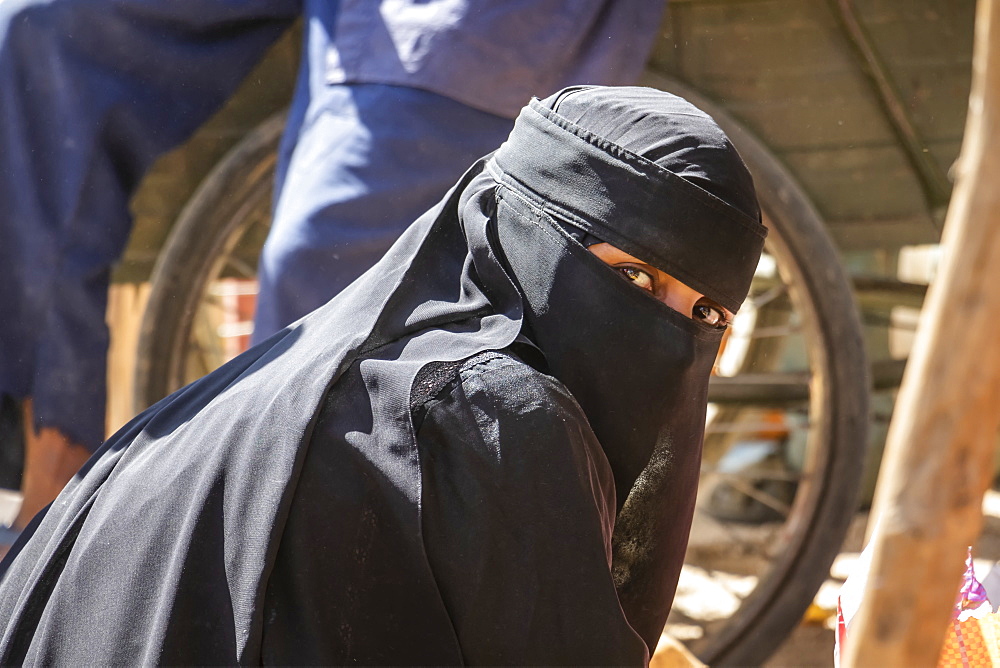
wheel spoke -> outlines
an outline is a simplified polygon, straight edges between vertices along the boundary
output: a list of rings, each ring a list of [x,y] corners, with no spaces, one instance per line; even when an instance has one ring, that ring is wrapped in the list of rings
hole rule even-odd
[[[785,405],[807,401],[810,395],[810,383],[811,375],[807,372],[777,372],[773,373],[749,373],[732,376],[713,376],[710,380],[707,399],[711,403],[724,404],[755,405],[759,406],[776,404]]]
[[[718,421],[713,420],[706,426],[706,436],[718,434],[739,434],[758,435],[764,433],[771,433],[782,430],[787,431],[808,427],[808,422],[796,422],[795,424],[766,422]]]
[[[233,254],[231,254],[226,258],[225,267],[234,269],[239,278],[252,279],[256,277],[256,271],[254,267],[242,259]]]
[[[210,289],[206,292],[201,305],[203,309],[220,309],[224,308],[221,294]]]
[[[755,308],[761,308],[769,304],[776,299],[788,293],[788,287],[783,283],[778,283],[759,294],[751,297],[751,301]]]
[[[785,325],[765,326],[755,328],[747,337],[751,339],[776,338],[783,338],[801,332],[801,325],[797,323],[790,323]]]
[[[754,468],[744,472],[735,472],[722,469],[717,466],[703,466],[700,471],[704,475],[712,476],[714,480],[728,482],[734,479],[750,479],[761,482],[770,481],[788,482],[799,483],[807,478],[806,474],[790,470]]]
[[[791,512],[791,505],[783,502],[775,497],[762,491],[742,478],[735,475],[724,475],[720,482],[727,484],[744,495],[756,501],[777,512],[786,520]]]
[[[696,524],[692,534],[689,549],[695,555],[694,564],[686,563],[685,567],[703,568],[711,571],[754,576],[764,575],[770,566],[769,561],[782,542],[777,539],[784,524],[772,521],[755,523],[726,521],[701,505],[700,500],[696,510]]]

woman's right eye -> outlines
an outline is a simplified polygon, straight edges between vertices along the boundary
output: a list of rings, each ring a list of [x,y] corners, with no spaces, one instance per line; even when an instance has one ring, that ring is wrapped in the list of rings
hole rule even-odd
[[[693,319],[719,329],[725,329],[729,324],[727,315],[723,308],[713,303],[699,303],[694,306],[692,317]]]
[[[615,268],[627,279],[632,282],[638,287],[653,293],[654,285],[653,277],[648,273],[635,267],[629,266],[620,266]]]

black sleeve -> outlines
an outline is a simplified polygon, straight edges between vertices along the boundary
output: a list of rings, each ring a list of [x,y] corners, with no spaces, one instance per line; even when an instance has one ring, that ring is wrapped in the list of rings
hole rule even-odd
[[[609,565],[615,506],[614,483],[607,460],[579,407],[560,383],[511,358],[498,356],[463,367],[458,380],[428,405],[417,435],[422,471],[422,525],[427,555],[468,664],[520,664],[643,665],[649,655],[643,642],[628,625],[617,597]]]

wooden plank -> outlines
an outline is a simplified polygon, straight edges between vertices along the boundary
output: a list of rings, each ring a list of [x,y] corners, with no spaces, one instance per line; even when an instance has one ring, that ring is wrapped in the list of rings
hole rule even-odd
[[[959,139],[930,143],[928,149],[945,173],[950,173],[955,162],[958,158],[961,145],[961,139]]]
[[[677,64],[677,74],[691,81],[697,81],[700,75],[715,73],[726,73],[753,76],[763,71],[791,69],[827,71],[834,68],[850,72],[854,67],[850,52],[843,48],[837,26],[822,2],[791,0],[761,0],[757,2],[714,4],[692,4],[676,7],[670,15],[678,18],[678,29],[673,38],[683,41],[682,57]]]
[[[865,145],[889,144],[895,141],[892,131],[882,115],[878,113],[873,98],[856,77],[840,73],[828,76],[800,75],[785,77],[771,76],[753,81],[735,81],[712,77],[703,79],[706,88],[735,116],[777,152],[843,148]],[[785,90],[796,90],[794,94],[784,94]]]
[[[854,125],[870,134],[876,127],[882,136],[891,133],[853,55],[822,2],[795,2],[793,8],[776,1],[740,4],[736,7],[755,10],[746,16],[727,6],[691,4],[671,12],[679,20],[678,31],[673,30],[674,21],[668,21],[664,39],[683,39],[686,60],[652,58],[651,66],[693,83],[711,96],[733,106],[733,112],[754,126],[758,119],[745,116],[734,105],[748,104],[779,105],[784,101],[796,100],[796,106],[809,105],[813,116],[829,117],[831,113],[864,118],[866,122]],[[971,43],[961,21],[940,10],[937,15],[949,16],[949,22],[908,11],[899,11],[883,16],[886,44],[875,43],[892,70],[917,125],[928,141],[957,137],[964,122],[964,103],[968,88],[968,66]],[[779,111],[772,125],[796,128],[803,120],[782,117]],[[755,128],[768,143],[781,142],[783,134]],[[869,141],[872,137],[843,136],[844,141]],[[938,24],[951,26],[942,32]],[[943,32],[948,39],[935,39]]]
[[[668,64],[678,70],[675,74],[721,102],[787,163],[828,220],[870,218],[911,218],[925,213],[923,194],[873,94],[839,30],[838,23],[824,2],[789,0],[761,0],[757,2],[724,3],[688,3],[671,9],[671,37],[684,43]]]
[[[901,246],[937,243],[940,239],[940,231],[929,216],[923,215],[909,218],[837,220],[829,222],[828,231],[840,251],[852,251],[881,249],[897,251]]]
[[[878,218],[896,218],[913,217],[927,214],[922,191],[901,149],[895,144],[880,146],[867,146],[839,149],[778,153],[779,158],[786,162],[810,195],[826,220]]]
[[[901,44],[909,46],[911,51],[928,55],[935,53],[949,54],[958,51],[964,54],[964,59],[971,61],[975,7],[975,0],[908,0],[904,3],[897,0],[854,0],[854,5],[860,18],[878,43],[893,46],[886,40],[901,39]]]
[[[106,433],[110,436],[134,416],[133,397],[135,358],[141,321],[150,290],[149,284],[120,283],[111,286],[106,317],[110,331],[110,341],[107,364],[108,399],[106,406]]]
[[[711,63],[719,63],[709,69],[719,72],[756,69],[760,67],[782,67],[790,65],[779,58],[781,49],[774,49],[777,39],[787,53],[792,49],[781,41],[785,38],[804,38],[803,43],[808,45],[811,37],[824,28],[816,22],[817,7],[815,2],[799,2],[795,0],[754,0],[743,2],[669,4],[664,23],[664,38],[655,44],[650,66],[694,82]],[[817,60],[811,64],[818,65],[824,62]]]
[[[903,3],[889,0],[855,1],[859,16],[873,40],[921,135],[929,139],[959,138],[964,123],[971,75],[972,35],[975,0],[911,0]]]
[[[744,0],[737,2],[702,1],[672,4],[663,34],[675,44],[659,44],[651,65],[695,86],[721,103],[788,163],[829,220],[904,219],[928,215],[922,190],[889,124],[828,3],[822,0]],[[859,13],[880,42],[876,42],[905,94],[904,99],[922,142],[944,172],[953,163],[964,120],[970,46],[968,32],[970,0],[916,0],[904,3],[875,0],[856,0]],[[918,237],[925,241],[929,235],[926,229]]]
[[[928,141],[947,139],[960,139],[964,125],[966,111],[960,101],[968,99],[970,63],[959,60],[933,63],[907,62],[890,66],[891,74],[914,125],[921,137]]]

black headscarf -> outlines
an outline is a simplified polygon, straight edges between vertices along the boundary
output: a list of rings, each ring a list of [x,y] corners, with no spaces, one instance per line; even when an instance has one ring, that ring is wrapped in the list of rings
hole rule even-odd
[[[616,574],[621,601],[630,623],[653,648],[666,618],[685,548],[697,482],[708,378],[721,333],[677,313],[629,284],[585,249],[570,232],[581,230],[664,270],[735,312],[745,296],[764,240],[750,179],[739,157],[711,119],[676,96],[641,88],[578,88],[524,108],[508,141],[492,157],[473,166],[440,204],[415,222],[377,265],[329,303],[216,371],[147,410],[108,441],[47,511],[33,522],[0,567],[0,663],[46,661],[254,663],[260,660],[262,602],[321,407],[328,406],[324,430],[343,435],[385,492],[383,506],[403,530],[400,551],[413,549],[414,580],[420,579],[420,466],[409,410],[415,381],[422,368],[516,345],[536,352],[538,365],[564,384],[580,404],[610,463],[621,509],[616,532]]]

